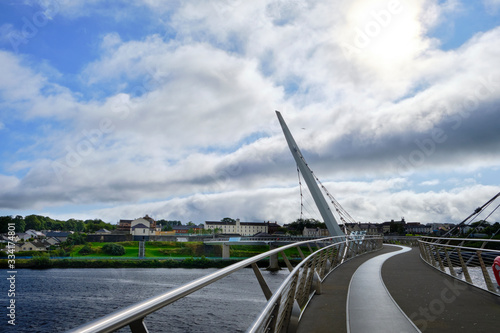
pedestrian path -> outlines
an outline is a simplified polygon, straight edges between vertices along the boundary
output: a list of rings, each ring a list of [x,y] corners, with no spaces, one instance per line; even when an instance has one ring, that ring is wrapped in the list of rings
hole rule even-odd
[[[500,297],[459,281],[434,269],[421,260],[418,248],[412,248],[411,250],[386,258],[375,278],[381,278],[385,287],[398,306],[413,323],[413,332],[417,332],[415,326],[423,333],[443,333],[498,332],[500,325]],[[371,316],[367,321],[371,326],[361,332],[376,332],[374,327],[384,327],[383,332],[401,332],[391,326],[393,318],[389,318],[379,315],[382,307],[378,304],[367,308],[359,315],[349,314],[347,307],[348,299],[356,288],[362,290],[351,285],[351,293],[349,287],[358,268],[371,259],[398,251],[400,247],[384,245],[383,249],[351,259],[334,270],[323,282],[321,295],[314,296],[299,322],[298,333],[346,332],[355,333],[354,320],[362,320]],[[373,288],[374,281],[372,277],[365,288],[368,294]],[[361,270],[359,272],[361,277],[375,274]]]
[[[352,277],[348,291],[347,304],[347,331],[351,333],[364,333],[368,332],[375,333],[397,332],[414,333],[420,331],[404,313],[395,302],[387,290],[382,279],[381,272],[382,266],[386,260],[393,256],[410,251],[412,248],[406,247],[394,246],[400,250],[374,257],[364,263],[357,269]]]

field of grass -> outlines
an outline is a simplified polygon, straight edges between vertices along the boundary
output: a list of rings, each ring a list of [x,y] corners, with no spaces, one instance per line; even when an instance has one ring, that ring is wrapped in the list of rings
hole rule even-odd
[[[70,253],[70,257],[110,257],[110,255],[102,252],[102,248],[106,243],[93,242],[86,244],[91,247],[93,252],[91,254],[85,255],[80,254],[79,252],[85,245],[77,245],[73,247]],[[125,249],[126,253],[121,257],[138,257],[138,242],[121,242],[116,244],[122,245]]]
[[[204,257],[213,258],[222,257],[222,245],[206,245],[202,242],[146,242],[145,247],[145,257],[150,259],[161,258],[187,258],[191,257],[198,258]],[[116,257],[103,252],[102,247],[107,243],[93,242],[86,244],[92,249],[91,253],[85,255],[78,253],[85,245],[77,245],[73,246],[67,256],[75,258],[103,258]],[[235,258],[247,258],[269,251],[269,246],[263,245],[259,246],[245,245],[232,245],[230,248],[230,257]],[[138,252],[139,242],[129,241],[131,242],[123,242],[115,243],[123,246],[125,250],[125,254],[119,258],[138,258]],[[292,248],[285,251],[288,258],[300,258],[300,254],[296,248]],[[302,247],[301,250],[306,257],[310,252],[307,247]],[[54,253],[50,256],[57,256]],[[30,256],[33,254],[25,254]]]

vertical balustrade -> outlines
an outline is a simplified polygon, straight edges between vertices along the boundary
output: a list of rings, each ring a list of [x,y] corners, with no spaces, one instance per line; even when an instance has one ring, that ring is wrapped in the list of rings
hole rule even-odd
[[[465,279],[467,282],[472,284],[473,283],[469,274],[468,270],[467,265],[466,265],[461,253],[461,249],[459,248],[457,248],[457,252],[462,269]]]
[[[485,262],[486,258],[490,259],[498,255],[496,250],[492,250],[487,248],[497,248],[500,244],[500,240],[488,239],[473,240],[466,238],[460,238],[446,239],[435,237],[424,237],[419,241],[420,245],[421,257],[435,268],[440,270],[457,279],[464,280],[468,283],[498,295],[500,294],[500,289],[496,289],[492,280],[488,266]],[[472,270],[479,270],[480,268],[482,275],[471,276]],[[457,259],[451,256],[456,253]],[[450,270],[445,270],[445,264]],[[480,243],[480,247],[474,246]],[[488,254],[487,258],[484,253]]]
[[[480,265],[483,275],[484,280],[489,291],[495,292],[495,289],[492,282],[490,277],[483,260],[481,254],[482,251],[479,250],[475,252],[477,254]]]
[[[449,270],[450,274],[454,277],[456,277],[456,273],[455,272],[451,261],[450,258],[449,254],[446,248],[444,248],[444,252],[446,257]]]

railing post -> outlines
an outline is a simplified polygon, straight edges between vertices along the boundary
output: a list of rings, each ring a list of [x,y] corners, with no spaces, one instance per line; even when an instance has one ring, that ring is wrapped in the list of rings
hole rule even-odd
[[[495,288],[493,286],[492,282],[481,255],[481,253],[482,251],[477,250],[479,251],[476,251],[479,261],[481,268],[483,274],[484,280],[489,291],[494,292],[495,292]]]
[[[305,258],[305,257],[300,247],[301,246],[298,246],[296,247],[298,251],[300,256],[301,256],[302,260],[306,259]]]
[[[306,304],[308,296],[309,296],[307,288],[306,288],[308,272],[309,272],[309,266],[306,262],[303,266],[302,270],[300,271],[300,275],[298,281],[296,295],[296,299],[298,303],[301,308]]]
[[[457,253],[459,257],[460,262],[462,267],[462,271],[467,282],[471,283],[472,285],[472,281],[468,271],[467,265],[465,263],[461,254],[461,252],[460,248],[457,248]]]
[[[439,249],[439,246],[437,246],[437,250],[436,252],[439,263],[439,268],[440,266],[441,271],[445,272],[443,261],[442,261]]]
[[[148,333],[148,330],[144,322],[144,318],[142,318],[140,319],[135,321],[129,324],[129,327],[132,333]]]
[[[447,263],[449,268],[450,274],[454,277],[456,277],[456,273],[455,272],[450,258],[448,252],[446,248],[444,248],[445,255],[447,260]]]
[[[266,300],[268,300],[272,297],[272,293],[265,280],[259,268],[256,263],[252,263],[251,265],[255,275],[256,275],[257,279],[262,290],[266,298]]]
[[[291,332],[295,332],[297,328],[298,322],[298,317],[291,320],[292,318],[293,309],[295,301],[295,295],[297,280],[297,275],[294,275],[291,281],[289,290],[286,296],[286,300],[284,305],[283,316],[282,320],[278,324],[278,328],[285,329],[286,332]],[[299,314],[300,316],[300,311]]]
[[[337,246],[336,250],[337,250],[334,261],[334,265],[337,266],[342,262],[342,256],[344,245],[344,243],[343,242],[338,245]]]
[[[282,251],[280,252],[286,264],[286,265],[290,272],[294,271],[293,270],[293,267],[287,257],[285,253],[283,252],[285,251]]]
[[[430,260],[429,255],[427,249],[427,248],[423,242],[419,242],[420,252],[423,259],[425,261],[429,263],[430,263]]]
[[[279,296],[274,307],[272,312],[271,313],[271,320],[269,326],[269,328],[272,330],[269,332],[273,333],[277,332],[277,330],[278,320],[277,322],[278,316],[280,311],[281,301],[282,296]]]

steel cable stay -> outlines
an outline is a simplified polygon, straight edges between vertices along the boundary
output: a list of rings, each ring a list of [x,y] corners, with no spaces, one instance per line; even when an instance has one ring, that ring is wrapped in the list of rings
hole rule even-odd
[[[484,204],[480,207],[476,208],[472,214],[471,214],[461,222],[458,224],[453,228],[444,234],[442,237],[452,236],[455,232],[461,230],[459,229],[465,225],[469,225],[474,222],[475,219],[492,203],[499,197],[500,197],[500,192],[499,192]],[[485,222],[493,213],[493,212],[497,210],[500,205],[500,204],[482,221]],[[480,226],[478,226],[473,230],[475,231]],[[441,241],[437,240],[435,241],[438,243]],[[470,234],[466,237],[467,238],[468,238]],[[470,220],[470,222],[466,222]]]
[[[330,200],[330,201],[335,209],[339,218],[345,226],[348,223],[358,223],[352,217],[342,206],[334,197],[322,183],[319,179],[309,167],[305,159],[302,154],[299,154],[300,159],[304,162],[310,172],[323,191]],[[300,181],[299,184],[301,184]],[[302,196],[302,191],[301,194]]]
[[[476,226],[471,234],[475,232],[483,223],[487,223],[488,218],[500,207],[500,204],[498,204],[485,218],[477,222],[480,222],[480,224]],[[499,228],[492,237],[497,234],[499,229],[500,230]],[[472,221],[469,224],[475,223]],[[479,213],[477,217],[476,215],[476,219],[479,215]]]
[[[467,282],[472,284],[471,277],[469,271],[469,267],[481,267],[483,277],[486,289],[492,292],[496,292],[494,288],[484,260],[491,260],[484,256],[493,255],[493,250],[488,250],[486,245],[491,244],[496,246],[493,239],[500,230],[499,228],[489,239],[481,239],[481,246],[474,249],[465,246],[466,242],[470,242],[473,240],[472,236],[476,230],[487,221],[500,206],[499,203],[482,221],[476,221],[483,212],[500,196],[500,192],[480,207],[476,208],[472,214],[442,236],[438,238],[428,237],[429,241],[426,246],[422,244],[421,248],[426,252],[427,260],[434,267],[438,266],[441,271],[448,270],[450,275],[461,278]],[[453,236],[458,234],[463,226],[467,226],[475,222],[480,222],[468,235],[463,238],[454,238]],[[470,251],[467,253],[461,250]]]
[[[299,183],[300,198],[301,204],[300,218],[301,220],[305,220],[304,216],[304,212],[313,219],[318,220],[317,218],[314,218],[314,216],[318,216],[320,215],[318,210],[315,204],[312,204],[310,200],[307,198],[311,199],[311,197],[306,195],[302,189],[302,184],[299,167],[297,167]],[[305,192],[308,193],[310,192]]]

